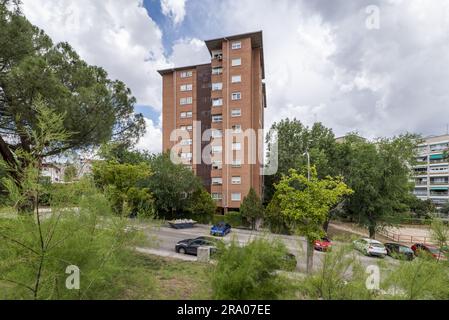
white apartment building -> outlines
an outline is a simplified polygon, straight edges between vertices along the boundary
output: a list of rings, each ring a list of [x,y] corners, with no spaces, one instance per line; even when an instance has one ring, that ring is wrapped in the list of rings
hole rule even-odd
[[[425,138],[425,142],[418,146],[417,164],[413,168],[413,177],[415,185],[414,194],[419,198],[423,200],[429,199],[438,207],[440,207],[449,201],[449,160],[447,156],[447,152],[449,149],[449,135],[443,135],[441,136],[433,136]]]

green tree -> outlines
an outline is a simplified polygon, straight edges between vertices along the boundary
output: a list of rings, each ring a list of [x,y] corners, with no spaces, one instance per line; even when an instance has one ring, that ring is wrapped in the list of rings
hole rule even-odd
[[[252,229],[255,230],[257,220],[262,218],[264,214],[264,208],[261,200],[254,189],[250,188],[248,195],[244,198],[240,207],[240,211],[242,215],[242,217],[246,219],[250,224]]]
[[[412,194],[408,194],[407,197],[404,202],[409,208],[414,217],[419,218],[430,218],[437,210],[435,205],[430,199],[424,200],[422,200],[418,198],[414,195]]]
[[[407,134],[396,137],[379,139],[374,142],[366,141],[355,136],[348,136],[338,147],[337,153],[340,160],[335,163],[348,185],[354,192],[345,205],[346,212],[354,220],[368,228],[370,237],[374,239],[377,229],[384,225],[398,222],[398,214],[408,210],[404,203],[413,186],[409,181],[411,173],[409,165],[414,164],[417,136]]]
[[[119,142],[111,142],[106,144],[102,145],[99,151],[99,156],[103,159],[109,161],[114,161],[121,164],[133,164],[148,163],[152,160],[152,155],[146,151],[134,150],[130,149],[129,145]]]
[[[135,98],[131,96],[131,92],[122,82],[110,80],[106,72],[101,68],[89,65],[81,59],[68,43],[61,43],[54,45],[49,37],[41,30],[33,25],[22,15],[18,6],[13,10],[8,9],[14,2],[6,0],[0,3],[0,156],[8,165],[9,171],[17,185],[21,185],[22,172],[27,166],[27,160],[14,152],[19,149],[36,155],[37,150],[30,132],[40,132],[37,114],[33,107],[38,98],[43,100],[48,108],[62,117],[64,130],[71,133],[70,139],[61,140],[43,148],[37,156],[40,160],[46,157],[57,155],[67,150],[73,150],[95,146],[110,140],[121,141],[131,145],[144,131],[143,115],[134,113]]]
[[[187,206],[187,211],[192,219],[201,222],[209,223],[213,220],[213,216],[217,209],[215,201],[212,199],[210,194],[203,188],[199,188],[193,192],[189,203]]]
[[[66,167],[64,171],[64,181],[66,182],[70,182],[74,180],[77,176],[77,168],[73,165],[71,164],[67,166]]]
[[[150,164],[153,174],[148,178],[143,181],[140,185],[149,189],[154,196],[157,215],[161,218],[170,218],[181,217],[188,212],[188,207],[191,202],[193,194],[197,191],[202,188],[202,184],[200,180],[191,170],[180,164],[175,164],[171,161],[169,153],[154,155],[150,161]]]
[[[141,185],[144,180],[149,178],[152,172],[148,163],[141,163],[136,165],[128,164],[121,164],[111,161],[96,161],[93,166],[93,174],[94,180],[98,186],[102,188],[111,202],[116,213],[120,215],[140,214],[147,215],[151,215],[153,208],[153,199],[150,190]]]
[[[234,241],[228,246],[220,248],[216,265],[210,274],[213,294],[214,298],[221,300],[225,299],[238,300],[275,299],[279,299],[288,295],[288,290],[290,287],[287,280],[275,272],[283,268],[283,262],[287,253],[284,243],[278,242],[272,242],[262,239],[257,239],[242,247]]]
[[[448,202],[444,204],[440,210],[440,212],[444,214],[449,215],[449,202]]]
[[[83,192],[77,209],[68,207],[67,203],[73,203],[72,197],[77,194],[73,188],[66,188],[64,192],[58,191],[50,197],[51,211],[44,216],[38,205],[42,190],[39,156],[43,150],[69,138],[70,134],[64,130],[64,118],[55,113],[39,100],[33,109],[36,113],[37,131],[29,131],[35,153],[30,153],[20,149],[15,152],[22,159],[26,159],[27,166],[22,169],[22,175],[19,186],[12,175],[7,175],[2,181],[15,208],[21,208],[23,203],[32,200],[35,205],[33,215],[0,216],[0,284],[2,297],[12,299],[63,299],[104,298],[108,295],[102,295],[122,271],[124,258],[135,240],[136,232],[126,228],[126,222],[107,215],[111,212],[107,201],[87,180],[84,184]],[[69,290],[65,287],[67,275],[65,272],[69,266],[75,266],[81,271],[80,290]],[[15,168],[9,168],[10,173]],[[68,187],[75,186],[71,183]]]
[[[342,177],[333,178],[329,177],[323,179],[319,179],[316,172],[316,168],[312,167],[310,180],[292,168],[289,175],[283,177],[279,183],[275,186],[276,192],[273,199],[279,207],[280,214],[288,226],[297,233],[306,237],[307,245],[307,272],[312,272],[313,263],[314,241],[323,236],[323,225],[327,218],[330,208],[341,201],[343,197],[349,195],[353,192],[343,181]]]
[[[334,165],[336,154],[336,144],[335,137],[331,129],[325,127],[320,123],[316,123],[310,128],[303,125],[298,119],[289,120],[288,118],[272,125],[271,130],[275,130],[277,138],[278,150],[278,169],[275,175],[265,176],[265,189],[264,200],[267,204],[271,199],[275,191],[274,184],[278,183],[281,179],[282,175],[287,175],[290,169],[295,169],[301,172],[307,165],[307,159],[304,152],[309,152],[311,162],[317,169],[319,179],[328,175],[335,176],[336,174]],[[274,137],[274,132],[270,131],[266,137],[268,156],[274,151],[272,138]]]

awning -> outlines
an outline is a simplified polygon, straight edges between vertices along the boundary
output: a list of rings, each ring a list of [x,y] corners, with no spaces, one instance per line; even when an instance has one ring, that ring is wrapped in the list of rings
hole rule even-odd
[[[433,191],[445,191],[449,190],[449,187],[431,187],[430,189]]]
[[[443,156],[443,154],[437,154],[435,155],[430,155],[430,160],[437,160],[445,158]]]

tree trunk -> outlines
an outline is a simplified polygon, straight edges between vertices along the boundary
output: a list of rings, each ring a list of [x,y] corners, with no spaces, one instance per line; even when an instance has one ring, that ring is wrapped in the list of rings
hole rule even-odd
[[[376,231],[375,225],[371,224],[370,224],[368,228],[369,232],[369,236],[371,239],[375,239],[375,235]]]
[[[306,252],[307,258],[307,263],[306,270],[307,274],[311,274],[313,270],[313,261],[314,247],[314,243],[310,238],[306,238],[307,244],[307,254]]]
[[[328,232],[328,228],[330,223],[331,218],[330,217],[324,222],[323,227],[323,229],[327,235]]]

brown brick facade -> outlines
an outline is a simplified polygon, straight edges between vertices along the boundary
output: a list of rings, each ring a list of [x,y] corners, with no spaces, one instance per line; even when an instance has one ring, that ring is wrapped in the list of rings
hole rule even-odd
[[[257,154],[263,146],[263,136],[259,143],[257,135],[259,129],[263,129],[265,101],[263,84],[264,72],[262,32],[247,34],[205,41],[211,55],[211,63],[207,64],[159,71],[163,78],[163,151],[169,150],[177,143],[169,140],[174,129],[194,127],[189,132],[193,145],[182,145],[183,161],[202,179],[207,190],[217,198],[217,205],[225,211],[238,208],[252,186],[261,196],[264,177],[260,174],[261,163]],[[247,139],[226,136],[226,129],[236,128],[237,125],[244,132],[248,129],[255,129],[255,155],[256,163],[248,163],[249,144]],[[214,161],[212,165],[203,163],[193,165],[189,159],[190,153],[199,160],[206,147],[217,151],[211,156]],[[217,137],[210,140],[201,142],[201,137],[207,129],[222,130],[222,138]],[[231,143],[240,143],[241,151],[232,151],[233,158],[242,160],[241,165],[227,161],[225,151],[239,146]],[[213,122],[213,117],[222,116],[222,122]],[[221,146],[223,150],[221,153],[211,146]],[[222,68],[222,73],[216,74],[216,68]],[[222,102],[220,106],[213,106],[213,102],[219,104],[220,98]],[[193,125],[200,122],[202,127]],[[186,86],[190,86],[186,92]]]

